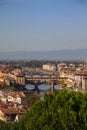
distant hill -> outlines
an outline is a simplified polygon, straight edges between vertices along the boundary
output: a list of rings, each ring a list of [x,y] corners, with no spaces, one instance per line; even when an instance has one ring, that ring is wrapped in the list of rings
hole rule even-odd
[[[0,52],[0,60],[84,60],[87,55],[87,49],[79,49],[75,50],[65,50],[51,51],[40,51],[34,52],[36,51],[32,52],[24,51],[8,52]]]

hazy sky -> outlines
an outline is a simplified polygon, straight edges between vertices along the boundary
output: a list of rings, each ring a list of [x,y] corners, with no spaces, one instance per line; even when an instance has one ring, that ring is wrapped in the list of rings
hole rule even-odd
[[[87,0],[0,0],[0,51],[8,51],[27,50],[31,51],[50,50],[73,49],[82,48],[87,48]]]

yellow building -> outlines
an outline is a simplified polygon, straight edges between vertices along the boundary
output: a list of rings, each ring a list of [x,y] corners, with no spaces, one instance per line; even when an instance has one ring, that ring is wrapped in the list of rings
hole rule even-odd
[[[1,71],[0,72],[0,77],[8,76],[6,75],[8,74]]]

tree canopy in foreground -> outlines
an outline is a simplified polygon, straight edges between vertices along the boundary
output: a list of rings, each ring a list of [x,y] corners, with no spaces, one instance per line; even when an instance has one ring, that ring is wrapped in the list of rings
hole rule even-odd
[[[87,130],[87,94],[83,94],[78,92],[72,92],[64,90],[56,92],[55,92],[52,94],[45,94],[44,98],[45,99],[41,101],[37,101],[33,106],[22,118],[18,123],[14,123],[11,125],[8,124],[8,126],[6,130],[9,128],[9,130]],[[4,126],[4,125],[1,126],[3,127],[2,130],[3,130]]]

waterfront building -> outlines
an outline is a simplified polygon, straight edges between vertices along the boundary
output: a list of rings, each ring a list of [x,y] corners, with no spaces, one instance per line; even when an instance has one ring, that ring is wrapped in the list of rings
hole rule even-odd
[[[25,86],[25,76],[22,72],[21,74],[15,75],[15,83],[18,85]]]
[[[87,91],[87,70],[85,69],[85,70],[78,71],[75,73],[78,77],[79,75],[81,79],[81,83],[82,89],[83,91]]]
[[[82,89],[85,91],[87,91],[87,76],[83,76],[82,79]]]

